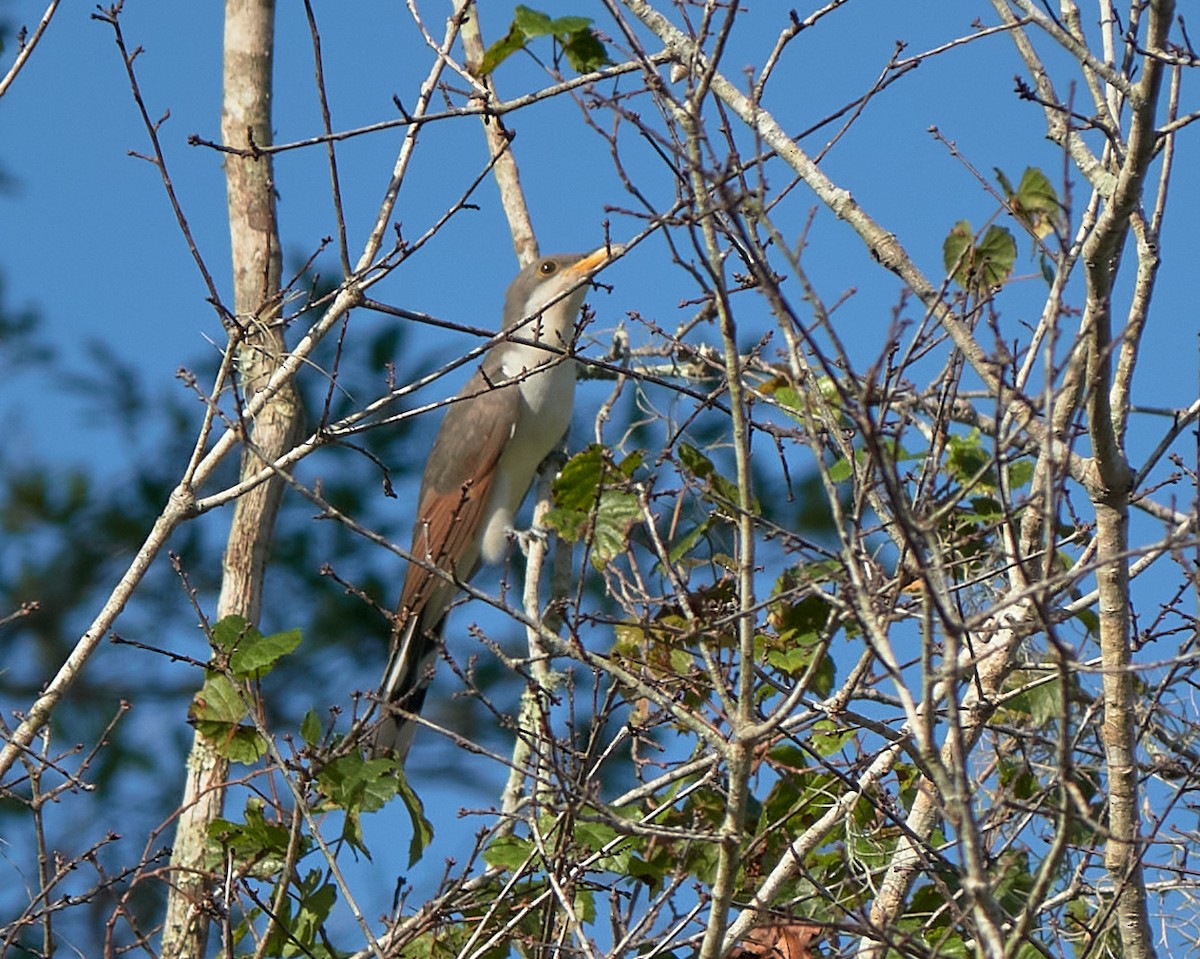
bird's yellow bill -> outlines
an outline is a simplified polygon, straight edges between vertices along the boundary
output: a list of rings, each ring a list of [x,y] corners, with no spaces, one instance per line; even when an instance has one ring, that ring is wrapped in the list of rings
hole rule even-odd
[[[608,247],[601,247],[568,268],[570,272],[578,274],[584,274],[601,265],[609,259],[610,255]]]

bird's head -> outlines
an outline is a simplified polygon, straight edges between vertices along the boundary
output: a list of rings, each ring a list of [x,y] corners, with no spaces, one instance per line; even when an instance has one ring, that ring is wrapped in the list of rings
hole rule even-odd
[[[610,248],[604,247],[587,254],[572,253],[544,256],[525,267],[512,282],[506,294],[503,318],[503,329],[524,338],[549,341],[556,346],[567,346],[571,342],[575,322],[587,291],[587,281],[591,272],[606,262],[611,256]]]

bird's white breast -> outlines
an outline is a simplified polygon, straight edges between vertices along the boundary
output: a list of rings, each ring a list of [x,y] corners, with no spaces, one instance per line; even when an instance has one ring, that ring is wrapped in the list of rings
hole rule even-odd
[[[484,562],[495,563],[503,557],[514,516],[525,496],[540,464],[566,433],[571,421],[576,375],[575,360],[533,346],[519,345],[505,352],[503,367],[504,378],[518,380],[516,387],[520,395],[519,410],[512,437],[504,451],[498,464],[481,543],[481,555]]]

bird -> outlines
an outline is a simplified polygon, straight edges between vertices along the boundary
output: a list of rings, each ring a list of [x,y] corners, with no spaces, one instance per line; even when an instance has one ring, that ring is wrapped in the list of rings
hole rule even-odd
[[[421,476],[409,563],[393,623],[390,656],[376,697],[383,715],[373,730],[369,751],[376,757],[390,756],[404,763],[415,727],[405,714],[419,713],[435,668],[447,612],[463,584],[471,579],[482,563],[496,564],[504,558],[518,511],[543,460],[566,434],[572,414],[577,366],[569,354],[575,339],[577,322],[592,273],[612,257],[608,246],[586,253],[545,255],[523,268],[507,289],[502,316],[502,339],[485,353],[479,368],[448,406]]]

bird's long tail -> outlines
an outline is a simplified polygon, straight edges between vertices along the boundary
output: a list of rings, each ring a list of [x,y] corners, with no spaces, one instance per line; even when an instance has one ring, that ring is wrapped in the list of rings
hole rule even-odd
[[[370,750],[373,757],[392,756],[403,762],[411,744],[416,725],[404,714],[414,714],[420,711],[435,668],[442,622],[435,623],[432,629],[424,627],[421,615],[412,616],[397,635],[378,695],[381,718],[371,735]]]

